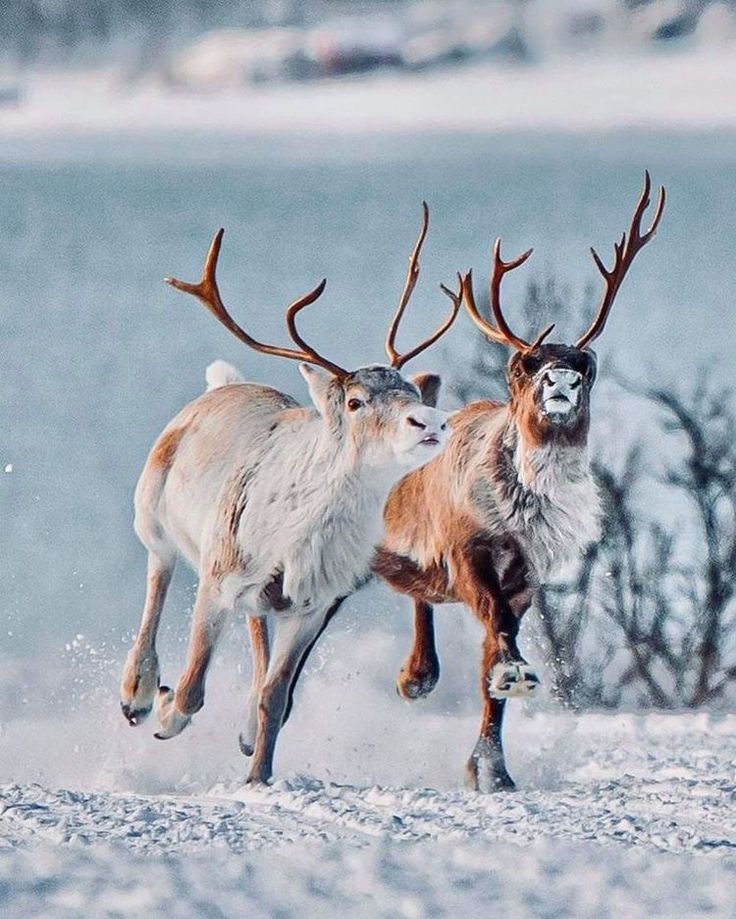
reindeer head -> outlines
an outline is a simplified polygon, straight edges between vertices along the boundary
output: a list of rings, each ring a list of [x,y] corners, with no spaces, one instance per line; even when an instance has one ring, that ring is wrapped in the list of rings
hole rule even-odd
[[[216,281],[216,268],[224,230],[220,229],[215,235],[206,259],[202,279],[195,285],[167,277],[167,283],[198,298],[239,340],[255,350],[301,361],[300,369],[307,382],[312,400],[324,422],[326,433],[344,445],[352,461],[365,467],[391,470],[396,478],[428,462],[443,448],[448,436],[446,414],[433,407],[440,378],[427,373],[407,380],[400,372],[404,364],[434,343],[453,324],[461,303],[461,293],[442,288],[452,301],[452,307],[446,320],[435,332],[407,353],[401,354],[395,348],[396,334],[419,274],[419,256],[428,228],[428,208],[424,202],[422,227],[409,261],[409,270],[400,302],[387,336],[386,345],[390,366],[370,365],[350,372],[321,355],[303,339],[296,325],[297,314],[320,297],[326,286],[326,280],[288,307],[286,317],[288,331],[298,350],[259,342],[242,329],[233,319],[223,304]]]
[[[569,443],[584,442],[588,433],[590,392],[596,377],[596,356],[589,346],[603,331],[617,292],[636,254],[655,234],[664,209],[665,189],[661,187],[653,220],[648,230],[641,234],[641,220],[650,202],[651,181],[647,171],[643,190],[635,209],[629,229],[615,245],[615,257],[612,269],[606,269],[595,249],[591,249],[594,260],[605,281],[605,288],[596,317],[588,330],[572,345],[544,343],[555,326],[550,325],[530,343],[513,333],[501,310],[500,289],[503,276],[523,264],[532,253],[531,249],[509,262],[503,262],[500,252],[500,239],[496,240],[493,251],[493,269],[490,284],[490,303],[495,325],[481,316],[474,301],[471,271],[460,277],[462,297],[470,316],[489,339],[511,346],[514,350],[507,367],[511,411],[529,446],[539,446],[554,439]]]
[[[421,383],[426,377],[404,378],[395,368],[377,365],[360,368],[339,379],[303,364],[300,369],[308,384],[312,400],[334,436],[345,441],[353,458],[364,466],[374,468],[397,467],[405,472],[425,464],[441,450],[448,438],[447,414],[423,403]]]

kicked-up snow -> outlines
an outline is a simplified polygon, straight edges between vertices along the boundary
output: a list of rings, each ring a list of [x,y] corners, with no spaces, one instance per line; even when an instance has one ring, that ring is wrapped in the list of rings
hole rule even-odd
[[[546,712],[526,716],[518,709],[511,732],[519,781],[517,792],[480,795],[456,788],[365,786],[296,775],[265,789],[221,782],[206,792],[148,794],[51,788],[36,784],[4,784],[0,789],[0,913],[4,916],[238,916],[333,916],[450,916],[733,917],[736,909],[736,717],[586,715]]]

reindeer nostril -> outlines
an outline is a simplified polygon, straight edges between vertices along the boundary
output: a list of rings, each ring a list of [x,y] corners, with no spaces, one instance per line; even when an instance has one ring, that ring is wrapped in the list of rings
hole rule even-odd
[[[445,431],[447,428],[447,422],[443,423],[442,423],[440,427],[440,430]]]
[[[412,426],[420,429],[424,429],[428,426],[412,416],[407,416],[407,422]]]
[[[569,389],[574,389],[578,388],[581,384],[581,378],[577,378],[569,384]]]

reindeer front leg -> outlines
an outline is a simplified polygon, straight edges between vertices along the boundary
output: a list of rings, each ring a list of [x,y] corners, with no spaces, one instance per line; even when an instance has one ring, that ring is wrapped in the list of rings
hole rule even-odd
[[[509,698],[530,695],[536,691],[540,681],[523,657],[518,647],[517,640],[521,619],[530,604],[532,595],[526,561],[515,543],[505,537],[482,537],[471,540],[466,549],[463,568],[467,573],[466,600],[484,625],[492,631],[497,649],[497,657],[487,674],[488,685],[491,696],[498,698]]]
[[[414,599],[414,643],[411,652],[404,662],[397,678],[397,691],[401,697],[408,701],[426,697],[436,686],[440,673],[440,664],[436,650],[433,615],[433,607],[423,600]]]
[[[157,707],[160,729],[154,736],[161,740],[169,739],[181,733],[190,722],[194,714],[203,707],[206,675],[212,656],[230,610],[223,603],[219,587],[216,583],[207,580],[200,582],[194,609],[190,639],[185,670],[178,682],[175,691],[166,686],[161,686],[157,699]]]
[[[502,740],[502,731],[505,706],[505,700],[492,696],[490,690],[490,677],[496,667],[501,663],[504,653],[500,647],[493,623],[489,617],[486,623],[486,633],[484,638],[481,674],[481,695],[483,703],[483,710],[479,736],[466,767],[466,784],[473,790],[486,793],[495,791],[515,789],[515,785],[506,768]]]
[[[253,760],[247,782],[253,784],[266,784],[272,776],[275,745],[287,708],[291,686],[303,657],[319,635],[324,625],[326,613],[312,612],[298,617],[294,616],[277,619],[276,633],[269,665],[259,703],[258,722]]]
[[[502,729],[506,698],[530,695],[537,690],[539,679],[521,655],[517,642],[520,621],[530,602],[531,594],[524,557],[514,545],[503,538],[490,538],[483,536],[472,540],[465,549],[462,570],[465,599],[485,628],[481,674],[481,694],[483,710],[479,737],[466,768],[468,785],[475,790],[486,792],[513,788],[514,784],[506,769],[502,741]]]
[[[251,642],[252,671],[252,682],[246,706],[247,711],[245,728],[239,735],[239,744],[241,752],[246,756],[251,756],[254,750],[258,721],[259,702],[268,669],[270,657],[268,627],[266,617],[248,616],[248,624]]]

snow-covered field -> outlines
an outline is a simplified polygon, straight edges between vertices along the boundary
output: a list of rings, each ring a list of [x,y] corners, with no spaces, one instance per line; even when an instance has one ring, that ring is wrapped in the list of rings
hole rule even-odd
[[[581,716],[551,711],[530,715],[515,710],[510,739],[521,787],[513,793],[484,796],[457,789],[439,790],[402,784],[361,786],[297,776],[266,789],[219,783],[205,793],[149,794],[50,788],[34,784],[0,786],[0,912],[4,916],[238,916],[338,916],[346,910],[357,916],[424,916],[733,917],[736,905],[736,717],[591,715]],[[454,756],[461,757],[449,718],[445,719]]]

